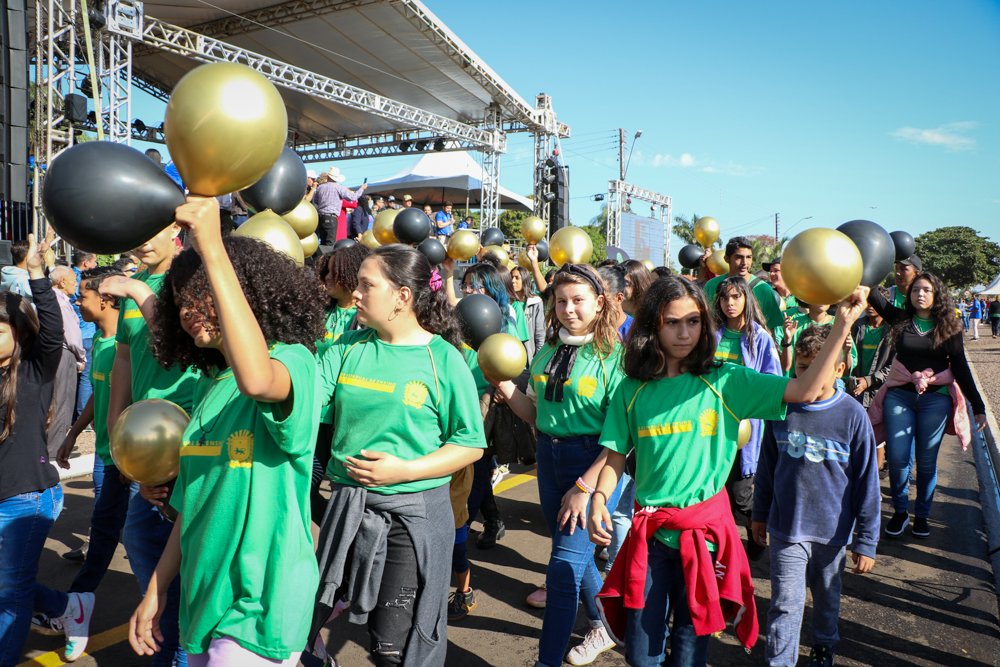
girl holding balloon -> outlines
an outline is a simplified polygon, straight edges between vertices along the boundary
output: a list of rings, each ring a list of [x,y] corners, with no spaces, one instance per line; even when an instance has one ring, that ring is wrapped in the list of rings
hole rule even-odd
[[[807,372],[795,379],[759,373],[742,365],[717,361],[714,318],[701,287],[683,278],[672,276],[656,280],[646,292],[630,332],[623,361],[625,377],[612,397],[600,439],[606,460],[591,496],[588,530],[595,544],[609,545],[614,490],[624,470],[626,455],[634,448],[637,457],[636,502],[644,511],[635,513],[632,528],[598,599],[609,630],[626,645],[626,662],[634,667],[660,665],[665,661],[665,637],[671,637],[671,664],[706,665],[709,635],[725,628],[720,601],[704,603],[713,594],[695,597],[685,584],[685,558],[714,559],[717,567],[699,570],[699,588],[718,593],[738,620],[735,629],[738,638],[747,649],[756,641],[758,628],[749,567],[744,550],[733,546],[740,540],[723,487],[733,467],[739,423],[742,419],[783,419],[786,402],[811,403],[819,397],[833,369],[851,325],[864,310],[867,288],[861,287],[841,305],[831,334]],[[682,535],[694,529],[704,530],[709,540],[692,544]],[[668,633],[667,622],[672,611],[674,624]]]
[[[180,471],[170,502],[179,514],[145,595],[130,622],[129,641],[137,654],[153,655],[162,639],[158,624],[170,582],[181,573],[180,640],[188,655],[189,666],[297,665],[308,634],[312,611],[287,591],[315,591],[317,572],[310,529],[309,495],[313,453],[321,403],[316,396],[315,341],[324,335],[323,292],[314,273],[300,269],[287,257],[254,238],[221,237],[217,204],[211,198],[191,198],[175,212],[177,223],[187,231],[191,247],[176,256],[164,278],[151,326],[156,357],[161,364],[201,370],[195,390],[195,407],[181,446]]]
[[[592,626],[583,643],[571,650],[567,658],[571,664],[588,664],[601,652],[614,646],[602,625],[594,599],[602,582],[593,558],[594,548],[582,530],[589,494],[596,482],[605,454],[598,441],[610,398],[623,378],[619,363],[622,350],[614,311],[606,301],[606,287],[597,273],[589,265],[567,264],[553,277],[551,301],[547,318],[550,334],[530,365],[530,382],[524,394],[511,381],[497,383],[498,392],[518,416],[538,428],[537,454],[539,495],[543,515],[552,537],[552,549],[546,577],[546,599],[537,666],[559,667],[562,663],[581,601]],[[607,503],[616,503],[620,490],[616,484]]]
[[[745,279],[731,276],[723,279],[717,286],[713,305],[716,345],[715,358],[721,362],[741,365],[761,373],[772,375],[783,375],[776,346],[767,329],[763,315]],[[747,552],[750,560],[757,561],[764,549],[753,540],[750,532],[754,482],[764,425],[760,419],[751,419],[751,436],[741,449],[735,460],[725,485],[734,511],[745,517],[748,531]]]

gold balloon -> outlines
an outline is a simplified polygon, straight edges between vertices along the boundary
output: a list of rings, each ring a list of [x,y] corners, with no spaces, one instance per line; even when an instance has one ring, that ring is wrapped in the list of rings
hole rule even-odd
[[[363,233],[361,240],[362,244],[371,249],[375,249],[381,245],[375,237],[373,229],[369,229]]]
[[[492,255],[497,259],[501,265],[505,265],[509,260],[509,255],[501,246],[493,245],[483,247],[483,256]]]
[[[468,230],[457,230],[451,237],[447,245],[447,252],[449,257],[458,261],[466,261],[472,258],[478,253],[480,246],[478,237],[472,232]]]
[[[385,209],[376,216],[372,229],[375,239],[382,245],[398,243],[393,231],[394,218],[398,213],[400,209]]]
[[[165,113],[165,137],[170,156],[190,193],[206,196],[218,196],[244,189],[261,179],[276,162],[287,139],[287,116],[284,103],[275,86],[262,75],[246,66],[232,63],[215,63],[198,67],[186,74],[174,88]]]
[[[521,234],[523,239],[529,244],[535,244],[544,239],[546,232],[546,224],[541,218],[534,216],[530,216],[523,221],[521,227]]]
[[[316,232],[319,220],[318,213],[314,206],[306,200],[302,200],[292,211],[281,216],[291,227],[300,239],[307,239]]]
[[[640,260],[640,264],[641,262],[651,273],[655,267],[655,266],[651,261],[647,259]]]
[[[255,238],[269,245],[276,250],[285,254],[295,261],[299,266],[303,266],[304,260],[303,244],[297,235],[283,218],[270,210],[266,210],[251,217],[235,231],[233,235]]]
[[[698,219],[693,228],[694,235],[696,239],[704,248],[708,249],[720,236],[720,228],[718,222],[714,219],[710,217],[703,217]]]
[[[799,301],[816,305],[830,305],[838,303],[851,294],[861,282],[863,270],[862,257],[857,247],[849,237],[835,229],[813,228],[796,235],[786,246],[782,253],[782,275],[787,287]]]
[[[179,471],[180,450],[184,432],[190,418],[181,407],[169,401],[161,399],[148,399],[134,403],[121,413],[110,435],[110,452],[118,471],[131,480],[149,486],[160,486],[175,478]]]
[[[558,268],[567,263],[586,263],[590,261],[593,251],[593,244],[589,235],[579,227],[569,226],[559,230],[552,235],[549,242],[549,253],[550,259]]]
[[[477,354],[479,366],[485,376],[498,381],[512,380],[520,375],[524,370],[527,363],[527,354],[523,344],[514,336],[504,333],[498,333],[490,336],[481,344]]]
[[[724,275],[728,273],[729,269],[729,265],[724,258],[724,250],[718,250],[711,254],[706,261],[706,265],[709,270],[718,275]]]
[[[314,233],[301,241],[304,257],[310,257],[315,254],[319,247],[319,239],[317,234]]]
[[[749,441],[752,435],[752,426],[750,420],[744,419],[739,424],[737,448],[742,449]]]
[[[517,265],[513,260],[509,259],[508,259],[505,265],[509,270],[512,270],[517,267]]]
[[[520,266],[530,271],[531,269],[531,262],[527,255],[526,250],[523,250],[519,253],[517,262]]]

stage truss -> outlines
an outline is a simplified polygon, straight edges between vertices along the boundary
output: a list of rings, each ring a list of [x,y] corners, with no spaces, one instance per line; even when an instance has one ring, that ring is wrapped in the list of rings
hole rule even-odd
[[[308,162],[449,151],[476,150],[483,152],[483,227],[498,225],[500,165],[509,132],[531,132],[535,138],[534,180],[535,214],[547,220],[548,205],[540,195],[539,168],[553,153],[553,142],[570,135],[570,126],[557,120],[548,95],[537,95],[534,109],[523,102],[417,0],[297,0],[184,28],[144,14],[144,4],[135,0],[106,0],[89,11],[100,91],[93,97],[97,107],[86,121],[71,123],[62,111],[61,100],[71,93],[79,93],[76,68],[88,62],[83,36],[83,0],[36,0],[34,41],[36,82],[43,93],[35,98],[36,129],[34,183],[41,183],[42,167],[73,145],[78,132],[102,129],[108,140],[129,144],[134,140],[163,143],[163,128],[133,122],[131,111],[132,85],[164,101],[168,99],[170,86],[133,67],[133,59],[161,51],[205,63],[232,62],[249,66],[280,87],[391,121],[399,130],[303,140],[290,128],[288,143]],[[224,39],[349,8],[379,4],[393,8],[492,97],[480,122],[464,122],[354,86],[286,62],[227,43]],[[42,217],[37,186],[33,190],[36,226]]]
[[[670,250],[673,218],[672,213],[672,198],[634,185],[621,180],[609,180],[607,214],[608,226],[607,237],[609,245],[620,247],[621,241],[621,225],[622,213],[626,211],[628,204],[634,199],[650,203],[653,209],[651,217],[658,217],[663,224],[664,244],[664,251],[663,266],[669,266]]]

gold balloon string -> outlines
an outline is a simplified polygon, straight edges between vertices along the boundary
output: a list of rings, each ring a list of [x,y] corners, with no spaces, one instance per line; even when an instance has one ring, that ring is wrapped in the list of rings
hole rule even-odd
[[[312,47],[319,50],[349,61],[411,85],[433,95],[434,91],[405,78],[332,50],[278,29],[256,21],[204,0],[197,0],[202,4],[232,16],[263,29],[271,31],[277,34]],[[463,118],[467,122],[474,120],[466,116]]]

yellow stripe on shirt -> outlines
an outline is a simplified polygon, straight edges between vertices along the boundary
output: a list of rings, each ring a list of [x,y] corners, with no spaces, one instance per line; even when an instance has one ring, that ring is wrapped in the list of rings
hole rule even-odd
[[[681,433],[690,432],[694,429],[690,420],[646,427],[638,429],[638,438],[651,437]]]
[[[341,373],[338,377],[338,384],[342,384],[379,391],[387,393],[394,393],[396,383],[370,379],[354,375],[350,375]]]

